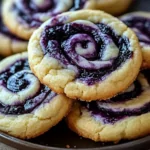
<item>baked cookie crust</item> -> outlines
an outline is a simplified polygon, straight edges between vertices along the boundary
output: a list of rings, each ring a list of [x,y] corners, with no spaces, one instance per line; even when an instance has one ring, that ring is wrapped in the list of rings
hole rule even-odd
[[[0,129],[1,131],[13,136],[24,139],[28,139],[36,137],[44,133],[54,126],[60,121],[67,115],[71,108],[72,101],[64,95],[58,95],[48,89],[45,90],[46,87],[42,85],[29,69],[25,69],[28,67],[24,65],[24,69],[19,70],[23,65],[22,62],[27,59],[27,53],[21,53],[8,57],[0,62],[0,79],[2,84],[0,86],[1,105],[0,112]],[[16,72],[7,79],[7,74],[10,66],[12,66],[10,71]],[[6,84],[5,78],[7,81],[7,87]],[[23,87],[25,89],[19,89]],[[42,99],[42,102],[38,102]],[[27,82],[28,86],[25,85]],[[13,87],[10,85],[13,84]],[[19,71],[17,72],[15,70]]]
[[[114,96],[128,88],[128,87],[136,78],[139,72],[141,66],[142,60],[141,50],[135,33],[126,26],[120,21],[116,18],[112,17],[112,16],[101,11],[82,10],[84,11],[69,12],[62,14],[44,23],[39,29],[35,31],[31,38],[29,42],[28,49],[29,53],[29,63],[32,70],[42,83],[53,89],[56,93],[65,93],[69,97],[73,99],[78,99],[90,101],[99,99],[103,100]],[[129,40],[129,45],[128,50],[133,53],[132,58],[128,59],[120,66],[115,70],[111,72],[108,76],[103,76],[104,78],[98,82],[95,83],[89,86],[86,82],[79,80],[75,77],[77,76],[76,65],[69,65],[64,67],[60,61],[62,60],[56,58],[50,56],[51,53],[44,54],[43,50],[40,43],[41,37],[45,29],[45,27],[50,26],[60,21],[62,25],[63,24],[71,23],[79,20],[79,24],[89,25],[93,24],[100,23],[104,24],[110,27],[114,32],[120,36],[125,37]],[[113,49],[108,49],[116,52],[112,53],[107,57],[115,57],[117,49],[113,47]],[[101,70],[100,68],[96,71]]]
[[[96,9],[104,11],[113,15],[118,15],[126,11],[130,5],[133,1],[134,0],[106,0],[108,1],[104,0],[91,0],[87,1],[87,2],[85,6],[85,8],[92,9],[96,10],[94,9]]]
[[[91,139],[97,142],[99,141],[104,142],[118,142],[121,140],[131,140],[139,138],[150,134],[150,126],[149,128],[150,116],[149,104],[150,102],[149,97],[150,89],[149,84],[145,79],[143,76],[139,76],[142,87],[142,92],[136,97],[127,100],[119,99],[115,102],[111,99],[106,102],[101,102],[96,106],[100,107],[98,112],[96,109],[94,111],[94,107],[92,104],[82,105],[82,102],[79,102],[75,103],[72,109],[67,118],[67,122],[70,129],[78,134],[83,137]],[[102,113],[102,108],[103,110],[107,109],[107,111],[108,112]],[[112,111],[113,112],[109,112],[108,110]],[[113,114],[116,113],[115,117]],[[126,93],[129,94],[129,91]],[[88,108],[92,107],[92,109]]]

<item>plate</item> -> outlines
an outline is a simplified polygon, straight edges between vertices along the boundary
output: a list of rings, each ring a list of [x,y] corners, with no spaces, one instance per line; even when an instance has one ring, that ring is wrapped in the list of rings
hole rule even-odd
[[[68,129],[65,123],[65,121],[62,121],[62,122],[53,128],[48,132],[43,135],[29,141],[26,141],[15,138],[4,133],[0,133],[0,141],[8,145],[16,148],[22,150],[67,150],[66,147],[67,146],[71,147],[70,148],[69,150],[94,150],[148,150],[149,147],[150,149],[150,136],[140,139],[132,141],[121,141],[123,142],[117,144],[109,143],[105,144],[107,143],[94,142],[90,140],[80,137]]]
[[[4,142],[3,143],[21,150],[66,150],[66,146],[67,147],[71,149],[84,150],[133,150],[146,150],[150,149],[150,136],[145,137],[137,140],[131,141],[123,141],[117,144],[111,143],[107,143],[94,142],[90,140],[82,138],[77,135],[68,129],[66,125],[65,126],[65,121],[63,121],[43,135],[40,136],[34,139],[27,141],[18,139],[8,135],[4,133],[0,133],[0,142]],[[135,0],[129,9],[129,12],[134,11],[150,11],[150,0]]]

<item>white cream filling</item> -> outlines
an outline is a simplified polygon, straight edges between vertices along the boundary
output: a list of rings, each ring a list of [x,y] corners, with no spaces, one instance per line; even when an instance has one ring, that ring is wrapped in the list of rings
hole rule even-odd
[[[82,56],[87,55],[85,54],[90,55],[95,51],[96,51],[95,46],[92,42],[88,42],[87,44],[87,48],[86,49],[81,47],[83,46],[79,43],[77,44],[75,49],[78,54]]]
[[[113,43],[109,43],[107,44],[102,56],[102,60],[107,61],[118,57],[119,53],[119,50],[117,46],[112,42]]]
[[[98,105],[100,109],[102,108],[115,111],[117,112],[120,111],[128,110],[139,109],[146,104],[150,102],[149,94],[150,92],[150,86],[147,82],[147,78],[146,80],[142,73],[138,77],[138,81],[139,81],[142,87],[143,91],[139,96],[133,98],[126,101],[120,101],[112,103],[108,103],[98,102]],[[128,92],[126,91],[130,92],[134,90],[135,86],[131,85],[124,93]]]

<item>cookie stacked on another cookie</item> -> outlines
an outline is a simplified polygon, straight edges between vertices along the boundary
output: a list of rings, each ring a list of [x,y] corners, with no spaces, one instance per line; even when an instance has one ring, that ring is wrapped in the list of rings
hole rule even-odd
[[[1,42],[0,51],[0,55],[7,56],[18,53],[5,59],[0,62],[0,94],[1,98],[0,103],[0,130],[16,137],[27,139],[36,137],[44,133],[61,120],[70,112],[72,103],[71,98],[75,99],[79,99],[83,101],[92,101],[98,99],[107,99],[118,94],[127,88],[131,84],[138,74],[142,60],[138,42],[134,33],[118,20],[109,15],[99,11],[74,11],[81,9],[101,9],[113,14],[117,14],[127,9],[132,0],[125,1],[121,0],[119,9],[112,9],[119,0],[108,0],[107,2],[99,0],[27,0],[4,0],[2,5],[0,0],[0,22],[1,26],[0,31]],[[30,40],[29,49],[29,55],[30,65],[33,72],[29,68],[27,53],[19,53],[20,52],[26,51],[29,38],[35,30],[35,32]],[[42,23],[50,18],[53,18],[43,24]],[[116,89],[111,88],[117,83]],[[134,70],[133,74],[128,70]],[[130,77],[123,81],[126,76]],[[69,11],[67,14],[63,12]],[[116,31],[117,25],[119,27]],[[62,13],[64,14],[57,16]]]
[[[133,139],[150,134],[149,120],[150,110],[149,108],[150,104],[150,79],[149,81],[150,70],[139,71],[141,67],[146,68],[150,67],[149,50],[150,39],[147,33],[149,33],[149,15],[145,13],[139,13],[127,15],[122,17],[123,23],[110,15],[100,11],[85,10],[75,11],[81,9],[100,9],[116,15],[126,10],[132,0],[109,0],[107,1],[99,0],[31,0],[27,1],[23,0],[4,0],[2,13],[0,34],[3,38],[0,48],[0,54],[5,56],[24,51],[27,45],[27,40],[31,39],[28,46],[28,53],[21,53],[7,58],[0,62],[0,122],[0,130],[16,137],[26,139],[33,138],[42,134],[55,125],[67,115],[67,123],[70,129],[82,136],[96,141],[111,142],[117,142],[123,139]],[[118,10],[114,6],[119,3]],[[134,30],[128,28],[125,23]],[[71,109],[72,102],[75,103]],[[142,61],[142,53],[144,59]],[[6,25],[3,24],[3,20]],[[140,43],[138,42],[139,37]]]
[[[138,77],[130,87],[124,92],[108,100],[102,101],[97,100],[90,103],[84,102],[79,102],[75,103],[70,113],[67,118],[67,121],[69,128],[77,133],[81,136],[91,139],[95,141],[110,142],[117,142],[121,140],[129,140],[139,138],[150,134],[150,129],[149,125],[150,121],[150,84],[149,80],[150,70],[147,70],[141,73],[140,73]]]
[[[118,19],[100,11],[84,10],[74,12],[64,13],[53,18],[44,23],[39,29],[35,31],[30,40],[28,48],[29,53],[29,62],[31,69],[41,82],[51,88],[57,93],[64,93],[69,97],[75,100],[77,100],[72,108],[70,113],[67,118],[67,122],[70,129],[82,136],[97,141],[102,141],[106,142],[110,141],[117,142],[123,139],[133,139],[150,134],[150,128],[145,122],[149,116],[149,102],[150,104],[149,96],[150,86],[145,72],[140,73],[140,70],[142,62],[142,51],[135,33]]]
[[[136,35],[120,21],[112,16],[100,11],[95,11],[83,10],[85,11],[80,11],[64,13],[53,18],[43,24],[39,29],[35,31],[31,38],[28,46],[30,66],[32,70],[42,83],[53,89],[56,93],[65,93],[69,98],[78,99],[89,101],[100,99],[108,99],[127,89],[136,78],[140,69],[142,60],[141,51]]]

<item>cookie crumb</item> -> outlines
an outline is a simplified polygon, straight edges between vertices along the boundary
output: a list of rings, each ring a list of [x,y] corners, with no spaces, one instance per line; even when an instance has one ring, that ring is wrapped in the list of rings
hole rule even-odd
[[[66,148],[70,148],[70,145],[66,145]]]

